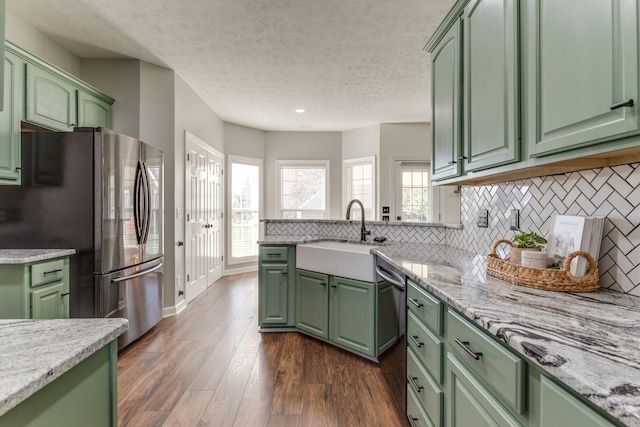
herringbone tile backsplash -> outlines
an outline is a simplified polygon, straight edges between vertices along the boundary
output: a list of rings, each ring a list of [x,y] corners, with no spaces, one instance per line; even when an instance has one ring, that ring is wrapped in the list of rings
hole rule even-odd
[[[553,213],[562,214],[606,217],[598,264],[601,286],[640,296],[640,163],[626,165],[596,169],[490,185],[462,188],[462,202],[461,217],[463,229],[447,229],[447,244],[457,248],[471,250],[481,254],[487,254],[496,240],[513,237],[514,231],[509,230],[509,218],[511,209],[520,209],[520,227],[524,230],[535,230],[546,236]],[[489,209],[489,228],[478,228],[476,222],[478,209]]]
[[[640,163],[626,165],[603,168],[483,186],[463,187],[461,213],[462,229],[415,225],[371,224],[372,237],[383,236],[392,241],[437,244],[444,244],[483,255],[489,253],[494,242],[503,238],[511,239],[515,233],[509,229],[510,209],[520,209],[520,228],[524,230],[535,230],[546,237],[553,214],[562,214],[606,217],[598,264],[600,272],[600,282],[603,287],[640,296]],[[266,234],[308,236],[320,236],[358,239],[360,223],[340,221],[292,221],[288,222],[267,222],[265,229]],[[476,222],[478,209],[489,209],[489,228],[478,228]]]

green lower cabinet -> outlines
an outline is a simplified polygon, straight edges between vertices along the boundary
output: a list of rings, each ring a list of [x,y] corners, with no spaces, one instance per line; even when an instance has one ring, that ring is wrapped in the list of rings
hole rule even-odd
[[[413,389],[410,385],[407,385],[407,407],[406,409],[408,418],[412,427],[437,427],[432,424],[428,415],[427,415],[419,402],[420,402]]]
[[[22,264],[0,264],[0,318],[19,319],[46,319],[69,318],[69,257],[63,257],[38,262]]]
[[[259,297],[258,314],[260,326],[264,328],[272,328],[293,327],[295,323],[294,318],[295,250],[285,244],[275,246],[261,246],[259,258]]]
[[[295,309],[295,316],[296,320],[295,324],[297,328],[325,339],[329,339],[329,276],[325,274],[301,270],[297,270],[296,279],[295,296],[296,300]]]
[[[51,319],[64,318],[68,317],[68,310],[66,307],[66,299],[64,283],[58,283],[53,285],[36,288],[31,294],[31,306],[32,310],[31,317],[34,319]]]
[[[430,424],[435,427],[442,427],[444,419],[443,415],[444,409],[444,393],[438,384],[422,365],[417,355],[410,349],[407,350],[407,383],[414,393],[428,417]]]
[[[577,399],[547,378],[543,376],[540,382],[540,425],[544,427],[549,426],[569,426],[592,427],[614,427],[614,424],[606,420]]]
[[[298,269],[296,276],[295,299],[295,324],[298,329],[363,355],[375,358],[396,342],[398,335],[397,310],[389,285],[382,285]]]
[[[455,356],[450,353],[447,356],[448,370],[449,394],[447,404],[448,427],[521,427],[520,423],[514,419],[483,385],[464,366]]]
[[[118,423],[117,418],[117,341],[113,341],[34,394],[0,417],[0,427],[49,427],[53,426],[76,427],[116,427]]]
[[[330,292],[331,313],[329,331],[330,340],[343,346],[368,355],[374,356],[376,352],[375,345],[375,305],[376,299],[375,284],[338,277],[333,277]]]

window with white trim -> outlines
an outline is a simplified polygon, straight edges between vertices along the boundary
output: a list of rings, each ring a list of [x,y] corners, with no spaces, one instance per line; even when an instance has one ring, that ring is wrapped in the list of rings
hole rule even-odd
[[[346,213],[346,208],[349,202],[354,199],[360,200],[364,207],[365,215],[365,219],[374,221],[375,211],[376,180],[375,177],[375,156],[370,156],[366,157],[344,160],[343,187],[344,190],[343,209]],[[351,219],[361,219],[360,209],[353,209]]]
[[[285,219],[329,219],[329,160],[306,160],[302,161],[290,160],[277,160],[277,198],[279,217]]]
[[[413,222],[438,222],[434,220],[435,214],[438,210],[438,202],[437,191],[431,186],[430,173],[430,163],[426,161],[396,161],[396,212],[397,220]]]
[[[229,264],[236,264],[257,259],[258,253],[260,202],[261,195],[260,190],[261,160],[233,156],[229,156],[230,184],[229,183],[230,213],[229,227],[230,233],[230,257]]]

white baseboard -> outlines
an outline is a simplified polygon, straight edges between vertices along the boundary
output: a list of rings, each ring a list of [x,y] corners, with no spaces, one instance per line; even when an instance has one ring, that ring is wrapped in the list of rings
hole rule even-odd
[[[183,298],[177,305],[163,308],[163,318],[170,317],[177,315],[187,308],[187,304],[186,302]]]
[[[247,267],[233,268],[226,268],[223,272],[223,276],[227,276],[236,274],[252,272],[258,271],[258,265],[256,264],[257,265],[245,266]]]

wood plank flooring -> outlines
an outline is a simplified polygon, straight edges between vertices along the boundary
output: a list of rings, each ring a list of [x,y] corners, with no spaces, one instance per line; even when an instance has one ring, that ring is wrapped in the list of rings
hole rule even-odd
[[[180,315],[164,319],[148,333],[119,354],[118,391],[119,427],[177,426],[308,427],[323,426],[329,427],[366,426],[392,427],[408,425],[385,381],[379,365],[296,332],[278,333],[259,333],[257,315],[257,272],[222,278],[191,303]]]

